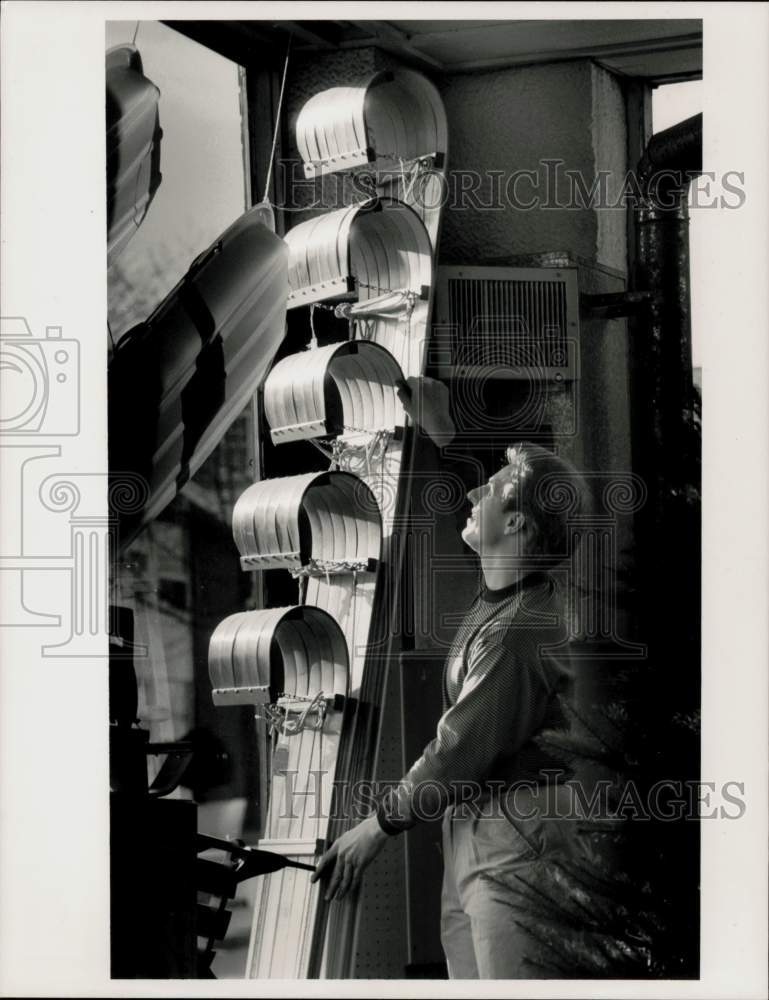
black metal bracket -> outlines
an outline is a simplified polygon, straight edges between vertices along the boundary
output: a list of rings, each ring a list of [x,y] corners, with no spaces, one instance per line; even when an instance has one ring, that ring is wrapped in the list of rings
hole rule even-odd
[[[652,299],[652,293],[648,291],[637,291],[596,294],[580,294],[580,312],[582,316],[597,317],[608,319],[635,316],[647,309]]]

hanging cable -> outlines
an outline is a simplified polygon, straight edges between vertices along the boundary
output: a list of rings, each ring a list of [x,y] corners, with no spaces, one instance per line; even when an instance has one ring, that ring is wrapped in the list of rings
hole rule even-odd
[[[311,205],[296,207],[280,206],[277,205],[273,206],[274,210],[287,213],[296,213],[317,211],[326,213],[328,210],[327,206],[323,205]]]
[[[402,311],[411,303],[415,302],[419,297],[417,293],[408,289],[393,289],[371,284],[356,278],[356,285],[360,288],[376,292],[377,296],[353,304],[352,308],[357,313],[368,311],[375,313],[378,309],[383,316],[395,311]]]
[[[332,446],[332,451],[329,451],[320,444],[321,443],[312,437],[309,441],[324,457],[332,463],[331,467],[331,471],[334,471],[336,467],[334,464],[336,460],[335,454],[333,450],[333,443]]]
[[[315,311],[318,304],[313,302],[310,307],[310,322],[311,336],[309,344],[307,345],[307,349],[316,349],[318,346],[318,342],[314,322]]]
[[[416,293],[407,289],[385,291],[377,297],[353,303],[341,303],[334,308],[334,316],[347,319],[349,326],[349,339],[354,339],[357,328],[361,340],[372,340],[375,330],[375,319],[395,320],[409,323],[418,298]],[[359,287],[364,288],[374,287],[358,281]]]
[[[319,691],[313,699],[308,701],[296,720],[291,720],[288,716],[292,706],[286,706],[286,717],[284,725],[284,731],[289,735],[294,735],[299,733],[308,725],[307,720],[312,711],[317,713],[317,717],[314,721],[314,728],[321,728],[325,717],[325,701],[323,692]],[[294,695],[294,700],[300,702],[305,701]]]
[[[331,575],[355,573],[359,571],[366,571],[369,564],[368,559],[332,559],[328,560],[311,558],[307,563],[298,569],[290,571],[292,578],[305,581],[311,576],[324,576],[329,584]]]
[[[281,695],[277,702],[264,705],[261,713],[257,713],[256,717],[267,724],[270,735],[275,740],[280,735],[287,737],[294,736],[309,728],[322,730],[327,712],[327,700],[322,690],[312,698],[296,695]]]
[[[333,443],[334,455],[332,470],[337,469],[359,474],[361,469],[365,469],[367,476],[372,477],[371,464],[383,461],[393,433],[389,430],[379,430],[372,433],[368,431],[360,431],[370,435],[369,439],[364,443],[359,444],[347,441],[342,438],[336,438]]]
[[[136,25],[134,32],[131,45],[135,46],[137,37],[141,22],[138,19]]]
[[[405,203],[409,203],[418,176],[421,168],[419,160],[411,161],[409,170],[405,170],[407,161],[399,157],[400,171],[401,177],[403,184],[403,195],[402,199]]]
[[[275,154],[279,132],[282,107],[289,62],[289,58],[293,35],[290,34],[288,41],[284,63],[283,72],[275,121],[274,131],[270,156],[267,169],[267,175],[262,202],[269,201],[269,192]]]

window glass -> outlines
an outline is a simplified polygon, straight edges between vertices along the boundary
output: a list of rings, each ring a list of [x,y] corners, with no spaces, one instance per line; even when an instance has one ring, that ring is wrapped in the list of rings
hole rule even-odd
[[[703,108],[702,91],[702,80],[664,85],[656,88],[652,95],[652,120],[654,133],[662,131],[701,112]],[[691,280],[690,284],[692,335],[692,359],[695,385],[701,390],[701,370],[699,353],[699,332],[701,323],[698,290],[704,277],[702,247],[702,229],[699,222],[698,200],[692,195],[690,199],[690,268]],[[707,204],[712,198],[705,188],[699,204]],[[691,188],[695,188],[703,182],[695,180]]]
[[[134,22],[106,22],[106,48],[131,42],[136,31],[135,44],[141,55],[144,75],[160,89],[159,117],[162,130],[160,168],[163,179],[138,230],[108,273],[110,330],[114,339],[148,316],[185,273],[191,261],[246,209],[248,195],[244,165],[244,133],[241,111],[242,67],[162,24],[149,22]]]
[[[201,468],[171,504],[121,554],[112,583],[111,601],[134,612],[135,664],[139,688],[138,717],[154,743],[191,739],[197,750],[194,769],[174,796],[194,796],[199,805],[199,829],[220,836],[239,836],[244,822],[258,824],[258,767],[253,708],[214,708],[207,666],[208,641],[216,625],[231,613],[261,605],[258,575],[241,573],[231,530],[232,509],[239,494],[254,481],[255,432],[252,403],[248,405]],[[154,310],[183,276],[193,259],[211,244],[247,208],[249,196],[244,151],[247,136],[242,119],[243,70],[240,66],[157,22],[122,22],[111,22],[106,29],[106,49],[134,40],[141,55],[144,73],[160,89],[161,163],[162,182],[140,227],[108,273],[108,309],[113,342]],[[152,780],[164,757],[149,757],[149,776]]]

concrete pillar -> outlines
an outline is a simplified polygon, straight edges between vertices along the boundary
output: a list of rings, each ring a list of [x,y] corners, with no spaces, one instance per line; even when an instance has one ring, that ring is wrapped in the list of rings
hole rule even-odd
[[[611,208],[621,193],[627,169],[625,103],[619,79],[587,60],[569,63],[517,68],[448,77],[441,89],[448,115],[450,188],[439,255],[442,263],[467,264],[493,260],[497,263],[546,254],[567,255],[580,266],[580,290],[591,293],[624,289],[627,270],[627,214],[624,205]],[[595,471],[630,468],[626,323],[583,321],[581,344],[582,377],[573,402],[577,409],[578,435],[570,456]]]
[[[589,206],[571,207],[579,176],[589,190],[598,169],[624,170],[625,140],[624,102],[617,79],[587,60],[562,64],[516,68],[448,77],[441,89],[449,121],[449,162],[455,202],[444,218],[441,258],[444,263],[468,263],[478,259],[565,250],[591,263],[600,262],[625,272],[625,211],[599,213]],[[470,183],[474,174],[478,174],[479,183]]]

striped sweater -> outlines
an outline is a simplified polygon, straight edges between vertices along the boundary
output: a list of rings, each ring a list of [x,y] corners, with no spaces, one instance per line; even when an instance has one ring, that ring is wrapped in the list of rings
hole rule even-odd
[[[545,770],[568,772],[567,762],[538,745],[537,737],[547,730],[561,730],[567,727],[562,698],[571,692],[572,675],[565,644],[566,633],[562,609],[552,576],[537,571],[500,591],[483,588],[461,623],[449,652],[444,669],[443,710],[436,735],[404,777],[378,801],[377,814],[382,830],[393,835],[412,826],[421,818],[436,818],[460,793],[458,783],[474,782],[482,790],[523,780],[543,783]],[[546,647],[559,645],[557,652]]]

